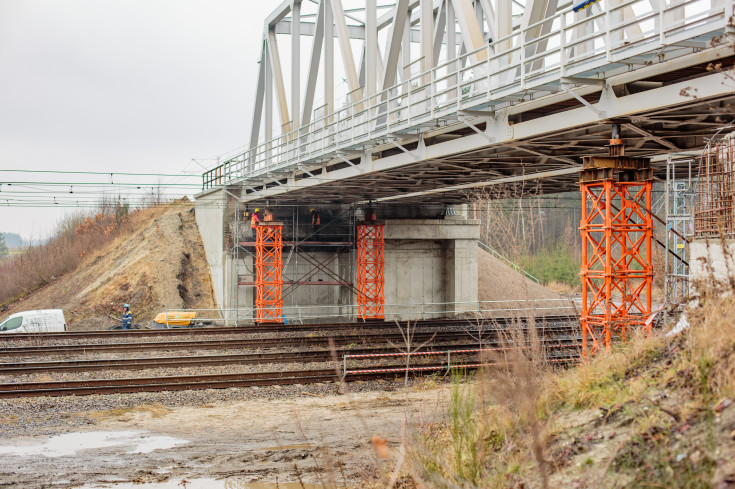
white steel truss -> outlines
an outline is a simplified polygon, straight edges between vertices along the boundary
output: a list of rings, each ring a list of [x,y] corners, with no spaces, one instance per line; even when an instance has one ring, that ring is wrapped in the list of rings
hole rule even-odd
[[[578,13],[560,0],[528,0],[524,6],[513,0],[400,0],[385,3],[374,0],[286,0],[266,19],[249,150],[225,158],[224,163],[204,174],[204,189],[241,183],[248,188],[248,200],[274,196],[324,183],[422,162],[483,147],[514,144],[554,131],[631,115],[638,105],[650,110],[689,103],[706,92],[710,98],[728,93],[728,75],[714,73],[691,82],[692,94],[676,94],[661,82],[648,96],[617,97],[612,87],[661,75],[733,54],[733,0],[603,0]],[[511,120],[514,115],[567,101],[582,107],[569,112],[541,117],[534,124]],[[290,80],[285,78],[277,37],[290,35]],[[630,131],[671,150],[678,148],[670,141],[629,124]],[[302,76],[300,55],[303,39],[312,43],[306,76]],[[426,148],[425,139],[453,133],[452,140]],[[274,133],[272,112],[274,94],[281,126]],[[524,153],[548,160],[541,151],[517,145]],[[559,156],[555,160],[564,167],[576,166],[576,161]],[[342,82],[344,98],[338,103],[334,86]],[[397,154],[381,157],[387,148],[400,150]],[[335,47],[342,62],[335,70]],[[327,167],[338,169],[327,176]]]

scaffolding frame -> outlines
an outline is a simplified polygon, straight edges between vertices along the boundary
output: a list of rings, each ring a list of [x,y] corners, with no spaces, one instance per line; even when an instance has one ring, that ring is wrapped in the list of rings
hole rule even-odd
[[[375,222],[363,222],[356,225],[357,235],[357,273],[358,293],[357,297],[358,309],[358,318],[363,320],[374,319],[384,319],[384,262],[384,224]]]
[[[339,286],[341,290],[345,287],[354,298],[341,306],[352,311],[357,290],[353,282],[355,275],[355,259],[350,259],[339,265],[336,272],[330,268],[345,253],[351,254],[355,247],[355,207],[348,208],[329,219],[322,215],[322,224],[317,230],[304,228],[311,224],[298,216],[307,206],[295,205],[279,206],[266,203],[257,205],[262,209],[270,207],[282,223],[281,259],[282,287],[281,291],[282,305],[280,322],[284,321],[287,315],[295,321],[301,321],[302,306],[299,302],[298,289],[303,286]],[[236,237],[232,251],[235,278],[233,285],[234,308],[236,320],[248,320],[239,312],[260,309],[257,303],[257,294],[258,280],[244,278],[249,275],[256,279],[257,269],[256,243],[251,239],[242,239],[241,230],[251,224],[243,219],[243,211],[247,210],[238,197],[234,226]],[[255,287],[252,303],[242,297],[241,292],[243,287]],[[252,266],[248,264],[247,257],[252,257],[253,261]],[[320,255],[328,250],[332,252],[325,256]],[[307,263],[308,270],[299,270]],[[259,320],[256,313],[255,321]]]
[[[692,174],[693,158],[681,158],[676,155],[668,155],[667,160],[665,198],[666,227],[665,242],[666,249],[665,258],[665,271],[664,294],[666,303],[683,304],[690,295],[689,266],[689,242],[694,233],[694,206],[696,179]]]
[[[732,132],[715,144],[708,145],[699,159],[698,170],[697,191],[694,215],[694,229],[696,237],[707,238],[730,238],[735,237],[735,136]]]
[[[582,266],[580,272],[582,284],[582,311],[581,316],[583,357],[587,358],[603,349],[609,349],[615,339],[626,341],[636,328],[645,327],[650,333],[651,293],[653,278],[652,252],[653,222],[651,207],[653,178],[649,159],[624,156],[624,142],[618,138],[620,126],[614,125],[609,147],[609,156],[584,157],[580,181],[583,208],[580,226],[583,248]]]
[[[283,284],[282,270],[283,266],[282,259],[282,223],[273,222],[261,223],[256,226],[257,235],[256,244],[256,287],[257,291],[256,306],[256,323],[283,323],[283,314],[282,310],[283,304],[282,290]]]

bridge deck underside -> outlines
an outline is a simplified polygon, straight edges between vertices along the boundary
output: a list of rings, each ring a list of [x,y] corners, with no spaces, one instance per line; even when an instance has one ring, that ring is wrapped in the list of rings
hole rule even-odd
[[[344,203],[386,199],[409,203],[457,203],[469,200],[475,191],[487,187],[486,182],[526,181],[524,185],[535,192],[552,193],[578,189],[578,172],[582,156],[605,155],[610,135],[610,123],[622,123],[622,137],[626,146],[626,154],[633,156],[652,156],[670,152],[700,150],[717,131],[735,119],[735,93],[712,98],[698,98],[695,88],[692,93],[674,107],[650,109],[613,119],[600,119],[594,122],[532,137],[494,144],[490,141],[485,147],[415,162],[382,171],[372,171],[335,181],[329,181],[328,174],[350,167],[346,162],[336,163],[310,175],[293,175],[297,182],[301,178],[321,179],[326,182],[269,196],[270,203],[297,204],[303,202]],[[634,85],[615,88],[624,91],[639,89],[647,82],[655,87],[703,77],[712,70],[705,64],[650,78]],[[510,123],[527,122],[545,116],[583,107],[582,103],[572,99],[519,114]],[[425,139],[426,146],[462,138],[473,134],[473,129],[462,127],[457,130]],[[416,149],[418,143],[413,142],[400,149],[392,147],[372,156],[382,158]],[[654,167],[655,176],[665,179],[665,161]],[[597,92],[583,97],[590,103],[596,103],[601,95]],[[266,186],[271,189],[289,183],[285,178],[278,183],[271,183]],[[257,192],[249,196],[246,190],[245,201],[258,202]],[[723,67],[732,65],[733,57],[723,60]],[[474,128],[485,131],[485,123],[480,121]],[[537,179],[528,175],[551,172]],[[354,157],[353,164],[360,164],[359,157]]]

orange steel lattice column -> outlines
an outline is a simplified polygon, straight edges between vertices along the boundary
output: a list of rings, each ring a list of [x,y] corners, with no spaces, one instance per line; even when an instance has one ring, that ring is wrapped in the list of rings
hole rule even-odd
[[[645,323],[651,313],[651,291],[653,275],[652,258],[653,221],[650,213],[652,173],[647,159],[624,157],[622,143],[610,147],[610,157],[585,157],[580,181],[583,203],[583,213],[580,228],[583,245],[583,260],[581,272],[583,298],[581,319],[583,339],[583,354],[585,358],[604,348],[609,348],[616,337],[625,340],[630,336],[634,328],[647,327],[650,333],[651,325]]]
[[[283,281],[282,274],[282,223],[268,222],[267,224],[260,222],[257,227],[256,252],[256,287],[257,291],[256,302],[256,322],[263,323],[283,323],[282,310],[283,303],[282,294]]]
[[[358,319],[384,319],[384,225],[376,223],[357,224],[357,259]]]

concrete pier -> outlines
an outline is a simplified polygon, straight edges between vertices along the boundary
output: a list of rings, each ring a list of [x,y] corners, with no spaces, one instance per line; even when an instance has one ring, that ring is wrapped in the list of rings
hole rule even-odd
[[[476,310],[478,297],[477,254],[480,222],[466,219],[454,209],[442,215],[442,208],[396,208],[381,209],[381,219],[385,224],[385,283],[384,290],[386,319],[404,319],[436,317]],[[335,320],[353,320],[357,310],[356,283],[357,279],[356,252],[354,241],[354,217],[334,225],[343,236],[336,236],[326,225],[333,217],[345,215],[345,207],[320,208],[324,229],[313,232],[304,210],[294,223],[288,223],[285,210],[274,208],[277,219],[284,222],[283,277],[283,312],[287,322],[312,321],[319,317]],[[252,321],[255,295],[255,250],[249,230],[250,224],[242,218],[242,210],[231,192],[217,189],[196,196],[196,215],[209,265],[217,302],[228,321]]]

